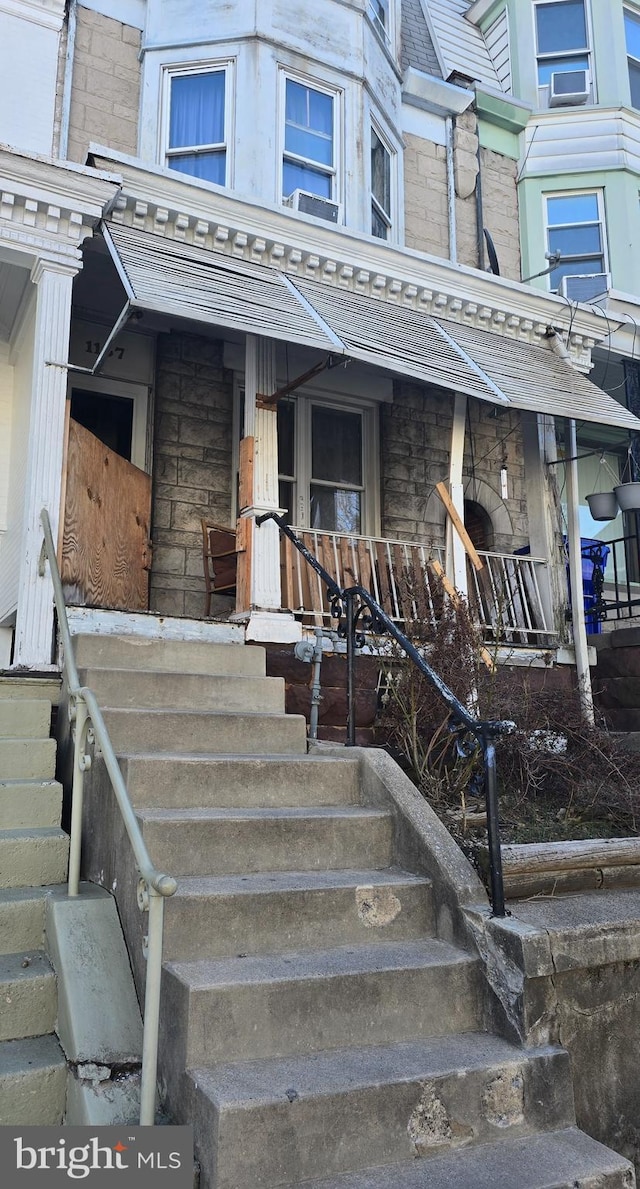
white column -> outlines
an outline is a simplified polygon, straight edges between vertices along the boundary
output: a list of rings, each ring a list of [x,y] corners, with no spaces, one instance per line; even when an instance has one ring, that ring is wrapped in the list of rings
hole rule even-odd
[[[38,575],[38,566],[42,537],[40,514],[42,508],[47,508],[51,520],[54,540],[57,539],[60,506],[64,437],[64,429],[72,287],[75,269],[52,261],[38,260],[32,271],[31,279],[37,287],[37,295],[24,513],[22,536],[22,547],[13,665],[40,668],[49,667],[52,659],[53,595],[48,569],[43,578]]]
[[[455,398],[450,453],[449,490],[452,502],[464,524],[464,501],[463,468],[467,404],[467,397],[456,392]],[[467,574],[466,551],[449,518],[447,518],[446,529],[446,560],[445,569],[448,578],[463,596],[467,597]]]
[[[595,720],[584,609],[584,593],[582,571],[581,542],[579,515],[579,503],[576,423],[572,418],[568,423],[568,460],[566,464],[567,498],[567,520],[568,554],[571,589],[572,618],[577,680],[582,713],[587,723],[592,726]]]
[[[270,511],[283,514],[279,506],[277,418],[276,407],[261,407],[260,397],[273,395],[277,387],[275,342],[248,334],[246,341],[245,396],[245,435],[254,437],[253,504],[241,514],[253,520],[252,542],[250,614],[247,629],[247,639],[287,642],[301,638],[301,630],[291,614],[281,610],[280,534],[276,524],[270,520],[258,528],[255,524],[255,517]]]

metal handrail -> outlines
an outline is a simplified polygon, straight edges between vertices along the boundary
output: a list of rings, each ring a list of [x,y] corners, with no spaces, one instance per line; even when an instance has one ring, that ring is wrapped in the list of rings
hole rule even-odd
[[[481,749],[483,758],[492,910],[495,917],[506,915],[499,827],[495,738],[514,729],[514,723],[504,720],[480,720],[465,707],[428,663],[420,652],[367,590],[358,585],[342,589],[290,527],[284,518],[272,511],[256,517],[258,527],[268,520],[273,520],[326,585],[331,604],[331,616],[341,621],[344,611],[347,649],[347,746],[355,746],[355,650],[363,638],[357,624],[367,608],[368,613],[366,626],[371,630],[392,636],[446,704],[461,733],[473,736],[474,746]],[[462,741],[458,739],[458,749],[463,752]]]
[[[39,573],[44,576],[46,559],[49,565],[69,691],[69,710],[74,742],[68,896],[78,896],[80,872],[84,774],[92,764],[87,749],[94,740],[101,749],[105,764],[139,870],[138,903],[140,909],[149,913],[148,933],[143,943],[147,963],[144,1006],[140,1114],[140,1125],[154,1125],[155,1115],[164,907],[164,899],[177,891],[177,882],[173,877],[160,872],[151,861],[100,709],[94,694],[88,687],[81,686],[74,655],[63,590],[48,512],[43,508],[40,516],[44,535],[40,558]]]

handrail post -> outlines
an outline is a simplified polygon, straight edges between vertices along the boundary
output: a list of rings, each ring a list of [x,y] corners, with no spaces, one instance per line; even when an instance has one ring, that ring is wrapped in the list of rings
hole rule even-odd
[[[347,665],[347,721],[346,746],[355,746],[356,738],[355,707],[355,640],[354,591],[345,591],[346,615]]]
[[[492,911],[494,916],[505,917],[505,899],[499,827],[497,777],[495,744],[493,739],[483,732],[482,743],[484,766],[487,825]]]
[[[83,698],[77,696],[74,701],[72,726],[73,742],[73,769],[69,859],[68,890],[69,897],[76,897],[79,892],[79,884],[81,860],[82,821],[83,813],[84,773],[89,764],[86,752],[87,733],[89,726],[89,717],[87,707]]]
[[[148,887],[148,909],[149,913],[148,930],[142,1063],[140,1111],[140,1126],[153,1125],[155,1121],[156,1101],[160,1000],[162,961],[164,898],[154,887]]]

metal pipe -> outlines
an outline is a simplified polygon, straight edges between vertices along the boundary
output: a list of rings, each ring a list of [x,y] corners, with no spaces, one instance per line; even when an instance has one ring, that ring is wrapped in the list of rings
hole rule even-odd
[[[147,952],[141,1087],[140,1114],[140,1125],[154,1125],[155,1119],[160,1001],[162,962],[164,897],[153,888],[149,888],[149,926]]]
[[[355,630],[354,603],[355,592],[357,588],[353,588],[353,590],[345,591],[346,611],[347,666],[347,729],[346,746],[355,746],[356,737],[355,726]]]
[[[452,116],[447,116],[445,121],[447,194],[448,216],[449,256],[450,262],[457,263],[457,238],[455,204],[454,148],[453,144],[454,136],[454,122]]]
[[[313,666],[313,681],[311,695],[310,724],[309,738],[317,740],[318,730],[319,707],[321,699],[321,681],[320,677],[323,654],[323,631],[322,627],[315,627],[315,645],[312,658]]]
[[[569,455],[573,456],[566,469],[567,487],[567,526],[569,571],[572,599],[572,615],[573,633],[578,689],[582,712],[586,722],[593,726],[595,722],[584,609],[584,591],[582,571],[581,539],[579,517],[579,506],[576,423],[574,419],[568,419]]]
[[[505,907],[504,888],[499,826],[499,815],[495,742],[485,734],[483,742],[483,754],[485,774],[485,797],[486,807],[492,912],[495,917],[504,917],[506,913]]]
[[[77,0],[68,0],[67,19],[67,38],[63,84],[62,104],[58,151],[58,158],[62,160],[67,159],[70,124],[70,116],[77,21]]]
[[[80,873],[85,759],[86,734],[88,723],[88,714],[86,705],[83,699],[77,697],[75,701],[74,716],[72,729],[74,733],[72,796],[70,834],[68,887],[68,895],[75,898],[78,894]]]

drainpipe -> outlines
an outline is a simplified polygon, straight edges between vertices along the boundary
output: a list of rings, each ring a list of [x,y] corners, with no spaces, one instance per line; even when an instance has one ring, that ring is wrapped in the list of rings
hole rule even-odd
[[[77,0],[67,0],[67,39],[63,85],[62,107],[58,156],[62,160],[67,159],[69,137],[71,101],[77,20]]]
[[[445,123],[447,188],[448,210],[449,256],[451,262],[457,262],[457,246],[455,200],[454,151],[454,118],[447,115]]]
[[[477,246],[478,268],[484,272],[485,260],[484,226],[483,205],[482,184],[481,161],[481,149],[478,126],[478,141],[476,154],[478,170],[476,181],[476,212],[477,234]]]
[[[587,723],[592,726],[595,722],[584,609],[584,596],[578,499],[577,437],[575,420],[568,420],[568,454],[569,460],[566,465],[567,491],[567,519],[569,570],[572,598],[572,616],[576,669],[580,702],[583,715]]]

